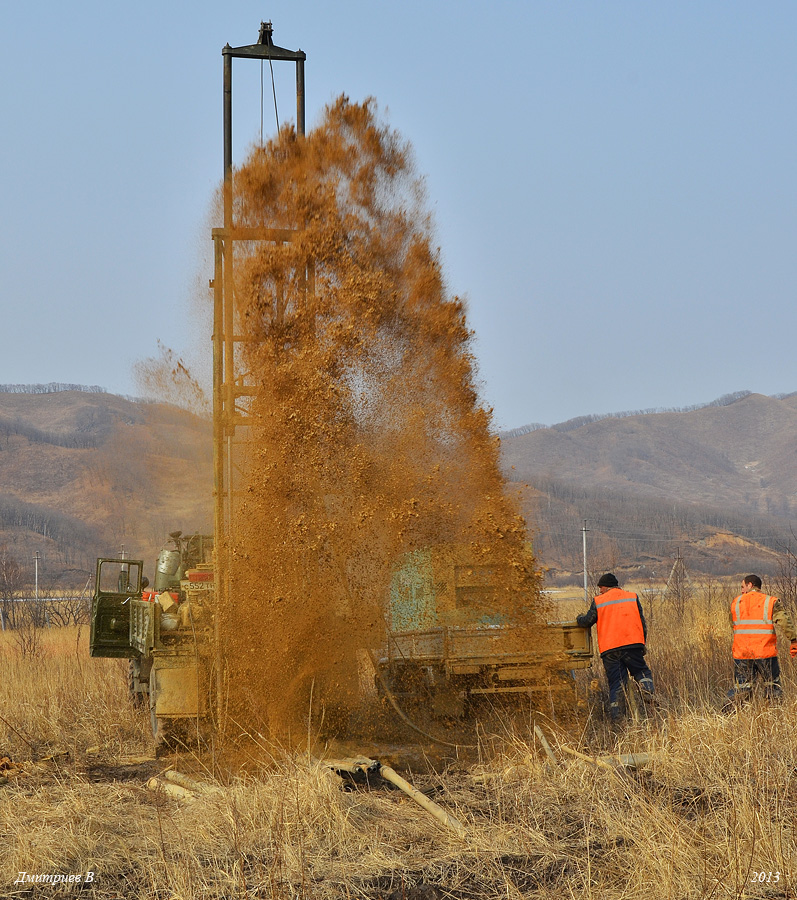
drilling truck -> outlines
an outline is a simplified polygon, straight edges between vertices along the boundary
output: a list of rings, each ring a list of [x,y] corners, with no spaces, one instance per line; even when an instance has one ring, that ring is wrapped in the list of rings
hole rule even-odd
[[[185,535],[176,530],[158,555],[153,586],[143,574],[144,560],[121,558],[98,558],[91,619],[90,652],[93,657],[128,658],[128,683],[130,698],[134,703],[148,706],[153,734],[158,745],[173,737],[192,739],[209,718],[210,675],[213,667],[213,643],[212,634],[215,586],[212,562],[213,538],[205,533]]]
[[[395,564],[386,603],[386,624],[383,646],[367,649],[373,662],[376,693],[410,724],[438,719],[469,719],[481,700],[542,699],[573,703],[574,670],[592,664],[591,632],[571,622],[521,624],[505,620],[496,601],[503,582],[502,567],[474,563],[466,548],[424,549],[407,554]],[[148,707],[156,748],[202,740],[211,722],[215,662],[213,621],[216,595],[212,556],[213,540],[210,535],[171,533],[169,543],[159,552],[152,589],[143,574],[143,560],[120,558],[98,558],[91,622],[90,655],[129,659],[129,688],[131,701]]]

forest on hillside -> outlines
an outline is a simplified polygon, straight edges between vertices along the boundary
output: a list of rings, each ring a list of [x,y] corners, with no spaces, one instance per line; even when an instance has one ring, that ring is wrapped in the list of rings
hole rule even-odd
[[[0,386],[0,549],[18,568],[17,580],[32,587],[38,570],[39,582],[56,588],[81,588],[93,572],[98,556],[126,555],[145,559],[151,566],[169,531],[208,530],[212,517],[211,441],[209,420],[171,405],[121,397],[90,388],[76,391],[72,385],[13,386]]]
[[[581,571],[583,566],[583,526],[586,519],[588,554],[596,567],[636,570],[648,577],[661,576],[680,553],[694,571],[714,575],[726,575],[759,570],[765,575],[778,572],[779,559],[797,546],[795,536],[785,521],[771,517],[746,515],[726,508],[713,508],[695,504],[570,483],[551,478],[537,478],[531,487],[522,489],[523,509],[532,531],[536,554],[554,578]]]
[[[23,582],[34,584],[34,554],[39,553],[39,576],[46,582],[76,588],[85,584],[99,555],[130,554],[152,561],[170,530],[207,531],[213,518],[210,421],[168,404],[147,402],[67,385],[0,385],[0,547],[18,563]],[[714,504],[700,501],[684,489],[654,494],[652,483],[638,485],[627,479],[623,487],[598,482],[587,457],[564,476],[529,469],[542,454],[519,455],[528,440],[546,438],[545,431],[502,441],[509,492],[519,494],[539,562],[548,570],[548,581],[580,579],[583,562],[582,529],[586,518],[589,563],[659,577],[680,553],[691,571],[715,575],[737,574],[744,571],[777,572],[784,554],[797,546],[790,516],[795,471],[792,433],[793,397],[767,398],[743,394],[727,404],[681,414],[666,421],[675,435],[683,422],[695,429],[695,416],[705,417],[706,443],[727,454],[719,460],[728,469],[727,432],[740,433],[748,419],[759,429],[767,428],[780,453],[751,471],[737,465],[750,488],[751,505],[744,509],[716,491]],[[601,418],[566,433],[585,445],[580,429],[599,428],[619,442],[631,427],[639,435],[658,420],[651,418]],[[706,484],[708,497],[718,481],[739,476],[695,469],[692,485]],[[708,466],[712,455],[698,457]],[[650,464],[658,462],[653,449]]]

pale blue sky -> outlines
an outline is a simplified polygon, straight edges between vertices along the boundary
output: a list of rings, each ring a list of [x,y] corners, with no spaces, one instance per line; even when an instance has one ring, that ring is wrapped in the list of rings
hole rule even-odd
[[[308,127],[326,103],[343,91],[356,101],[373,94],[395,128],[413,143],[434,214],[450,288],[468,298],[485,398],[501,428],[556,422],[583,414],[698,403],[741,389],[772,393],[797,390],[795,355],[797,263],[797,131],[797,5],[792,2],[529,2],[271,2],[31,2],[3,11],[0,171],[0,302],[4,325],[0,383],[77,382],[134,394],[133,362],[156,353],[156,340],[194,355],[189,300],[201,278],[209,200],[222,173],[221,47],[255,42],[261,20],[272,19],[276,44],[307,52]],[[238,161],[260,126],[260,64],[235,61],[235,154]],[[276,64],[281,119],[294,115],[293,67]],[[274,113],[266,82],[265,127],[273,129]]]

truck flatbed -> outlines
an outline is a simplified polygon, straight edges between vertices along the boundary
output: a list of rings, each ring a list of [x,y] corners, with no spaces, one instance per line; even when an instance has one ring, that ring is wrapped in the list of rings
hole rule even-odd
[[[581,668],[590,665],[593,653],[590,630],[579,627],[575,622],[562,623],[546,623],[542,637],[539,627],[486,625],[441,626],[423,631],[394,632],[389,637],[387,646],[380,661],[389,664],[411,663],[418,665],[442,665],[447,673],[455,675],[475,674],[485,667],[534,667],[556,661],[565,669]]]

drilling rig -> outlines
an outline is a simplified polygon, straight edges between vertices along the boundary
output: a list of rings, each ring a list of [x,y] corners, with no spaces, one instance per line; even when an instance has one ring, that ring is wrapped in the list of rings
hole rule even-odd
[[[153,732],[159,743],[173,735],[190,738],[192,727],[199,733],[207,725],[219,727],[225,665],[221,657],[220,617],[215,612],[229,602],[230,586],[229,546],[231,529],[237,513],[237,459],[249,436],[248,402],[254,390],[240,364],[239,347],[244,338],[236,332],[233,285],[236,241],[290,242],[293,233],[286,229],[236,228],[233,218],[233,59],[293,62],[296,74],[296,127],[299,138],[305,134],[305,52],[288,50],[274,44],[272,22],[262,22],[256,44],[223,48],[223,142],[224,146],[223,225],[211,231],[214,248],[213,301],[213,424],[214,534],[184,537],[178,532],[160,553],[154,591],[147,591],[143,559],[103,558],[98,560],[92,611],[90,650],[92,656],[130,658],[131,696],[148,698]],[[159,582],[163,560],[174,567],[168,586]],[[307,273],[308,290],[312,290],[312,271]]]
[[[232,593],[231,545],[235,521],[241,516],[242,466],[253,431],[250,409],[257,388],[242,361],[245,337],[237,320],[234,291],[237,242],[291,244],[299,232],[288,228],[244,227],[235,222],[233,198],[232,96],[234,59],[292,62],[296,73],[296,140],[305,137],[305,53],[274,46],[272,23],[262,23],[257,44],[223,48],[223,128],[224,142],[223,225],[211,230],[214,249],[213,296],[213,428],[214,536],[172,534],[170,545],[161,552],[153,591],[144,586],[143,560],[105,558],[98,561],[91,636],[91,655],[130,658],[132,696],[147,699],[155,738],[161,743],[173,735],[183,741],[223,726],[226,679],[220,610],[230,609]],[[545,643],[525,641],[523,630],[490,618],[489,603],[503,579],[500,568],[476,564],[461,547],[444,552],[427,550],[397,561],[389,598],[385,598],[385,630],[383,647],[363,647],[373,662],[377,692],[403,716],[402,707],[420,701],[441,716],[463,717],[474,698],[499,695],[530,695],[551,688],[552,681],[566,682],[573,669],[589,665],[592,657],[590,632],[571,623],[548,624]],[[315,270],[311,259],[296,275],[305,299],[311,304],[315,293]]]

